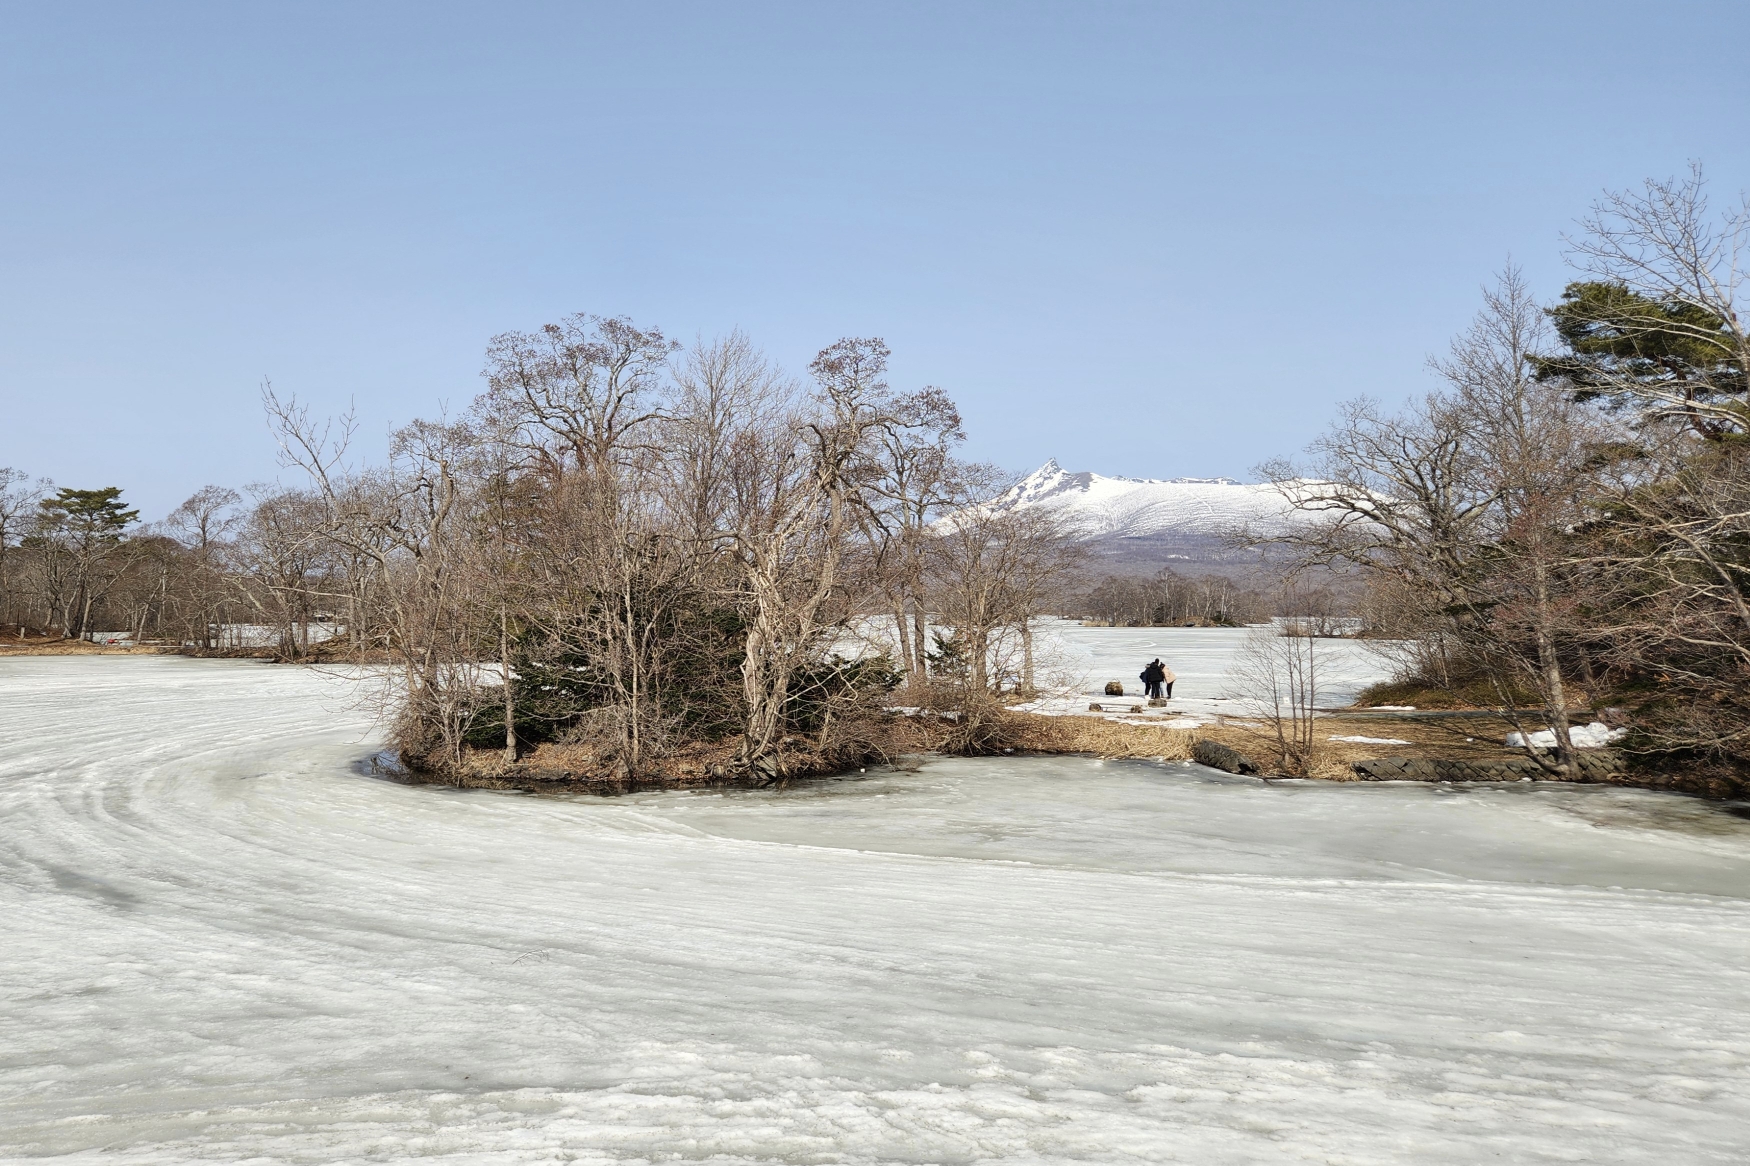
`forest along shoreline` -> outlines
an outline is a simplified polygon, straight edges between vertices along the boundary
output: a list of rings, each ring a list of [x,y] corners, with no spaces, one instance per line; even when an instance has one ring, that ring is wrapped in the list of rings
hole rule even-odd
[[[678,751],[630,784],[590,750],[559,744],[538,744],[509,766],[495,750],[467,750],[469,764],[463,772],[442,774],[395,764],[389,774],[407,783],[552,794],[617,795],[632,792],[710,788],[778,788],[795,781],[833,777],[922,755],[1001,756],[1072,756],[1163,761],[1201,760],[1212,767],[1270,778],[1297,776],[1329,781],[1563,781],[1668,791],[1717,799],[1740,797],[1741,792],[1700,774],[1657,768],[1611,748],[1587,751],[1599,763],[1567,776],[1552,777],[1525,762],[1524,751],[1501,744],[1515,723],[1497,710],[1478,708],[1407,710],[1401,707],[1322,710],[1317,715],[1318,734],[1326,740],[1322,764],[1303,774],[1289,774],[1273,762],[1275,744],[1269,720],[1230,716],[1190,730],[1124,720],[1123,708],[1146,708],[1146,703],[1130,696],[1103,699],[1112,716],[1050,716],[998,706],[975,735],[957,722],[957,709],[870,710],[861,747],[827,755],[799,737],[787,739],[780,773],[736,771],[733,741],[705,742]],[[206,650],[166,643],[104,644],[29,633],[21,640],[14,629],[0,629],[0,657],[132,657],[173,655],[201,659],[247,659],[290,664],[270,648]],[[327,658],[297,663],[381,664],[387,661],[331,651]],[[1204,742],[1232,749],[1243,765],[1218,755],[1195,756]],[[1403,696],[1403,686],[1387,683],[1368,690],[1375,696]],[[1329,738],[1368,738],[1401,742],[1390,747]]]

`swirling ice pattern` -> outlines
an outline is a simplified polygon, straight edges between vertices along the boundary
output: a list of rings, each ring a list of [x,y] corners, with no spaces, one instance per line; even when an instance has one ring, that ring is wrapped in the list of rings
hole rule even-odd
[[[0,661],[0,1154],[80,1161],[813,1162],[1742,1162],[1750,1145],[1750,848],[1743,822],[1701,804],[1592,790],[1451,792],[1245,784],[1178,767],[1049,760],[955,762],[782,793],[559,800],[403,786],[359,774],[371,727],[343,683],[307,671],[238,662],[67,658]]]

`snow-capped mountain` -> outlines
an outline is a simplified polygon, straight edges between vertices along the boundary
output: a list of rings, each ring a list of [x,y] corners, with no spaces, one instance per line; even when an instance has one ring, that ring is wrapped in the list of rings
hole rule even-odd
[[[996,510],[1042,506],[1057,510],[1071,529],[1093,540],[1134,539],[1209,542],[1240,526],[1271,534],[1302,518],[1275,487],[1267,484],[1243,484],[1228,478],[1141,479],[1066,472],[1054,458],[990,503]]]

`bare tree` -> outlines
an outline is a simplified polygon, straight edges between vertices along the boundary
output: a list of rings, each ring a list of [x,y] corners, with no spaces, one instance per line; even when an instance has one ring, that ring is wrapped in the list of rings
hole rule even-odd
[[[751,426],[790,424],[788,414],[798,390],[756,350],[745,334],[736,331],[723,338],[694,343],[676,369],[674,399],[662,429],[662,441],[669,454],[664,463],[669,476],[664,492],[678,525],[703,552],[722,543],[733,526],[733,475],[738,443],[744,441]]]
[[[667,732],[661,690],[672,669],[671,640],[662,633],[673,626],[691,567],[689,554],[664,523],[661,435],[670,388],[668,358],[677,347],[654,328],[640,329],[624,319],[575,316],[532,335],[512,333],[495,338],[488,354],[488,392],[476,408],[494,433],[513,435],[528,468],[544,479],[553,524],[543,561],[564,602],[535,605],[527,611],[555,639],[586,655],[607,699],[595,721],[610,730],[622,779],[629,786],[636,782],[647,756]],[[564,557],[549,553],[562,545]]]
[[[939,622],[953,628],[954,653],[966,671],[965,687],[975,700],[984,701],[1008,672],[1021,692],[1031,692],[1035,686],[1031,625],[1057,598],[1069,573],[1082,559],[1081,547],[1068,536],[1053,512],[1040,508],[997,508],[984,503],[1001,491],[1002,477],[991,467],[965,468],[959,476],[966,495],[963,504],[932,526],[924,550],[932,604]],[[1015,657],[1007,668],[1001,666],[1010,655]]]
[[[1249,633],[1235,661],[1228,694],[1252,716],[1262,720],[1281,769],[1294,776],[1310,775],[1319,754],[1315,731],[1316,710],[1320,697],[1318,640],[1293,627],[1258,626]]]
[[[0,467],[0,622],[17,622],[19,638],[24,639],[25,616],[14,590],[16,585],[12,561],[12,548],[29,529],[33,518],[38,512],[38,504],[52,484],[46,478],[31,482],[26,472],[10,467]]]
[[[399,664],[397,681],[408,750],[434,754],[450,767],[459,767],[464,740],[479,709],[482,684],[478,629],[479,591],[466,536],[480,463],[478,434],[468,425],[415,421],[393,434],[388,465],[374,474],[354,473],[345,464],[352,421],[315,423],[299,402],[281,399],[267,385],[262,396],[286,465],[302,468],[313,482],[311,491],[277,494],[274,508],[256,507],[256,515],[274,518],[272,537],[258,542],[274,553],[263,561],[279,578],[267,591],[283,596],[282,626],[290,655],[307,648],[311,598],[342,598],[345,592],[310,578],[334,547],[371,562],[381,577],[383,641]]]
[[[1166,567],[1150,578],[1107,575],[1078,599],[1081,610],[1113,626],[1243,625],[1258,622],[1274,612],[1268,597],[1223,575],[1184,576]],[[1321,634],[1335,630],[1340,608],[1334,599],[1320,604],[1320,614],[1326,622]],[[1313,615],[1309,609],[1294,614]]]
[[[274,487],[259,487],[227,553],[228,579],[232,596],[242,603],[258,625],[275,629],[276,649],[283,659],[296,660],[308,645],[308,634],[299,635],[312,613],[311,592],[317,585],[324,545],[322,537],[325,514],[319,498],[311,493]],[[222,624],[212,629],[210,643],[214,648],[247,646],[233,636],[227,644]]]
[[[180,573],[178,598],[186,605],[183,632],[204,648],[216,648],[224,622],[225,605],[231,596],[224,553],[243,516],[238,510],[242,497],[229,488],[208,484],[187,499],[164,520],[163,530],[190,553]],[[169,569],[162,571],[160,603],[169,602]]]
[[[1534,377],[1535,358],[1546,339],[1544,317],[1518,273],[1510,269],[1485,296],[1484,308],[1447,357],[1433,365],[1449,386],[1392,417],[1368,401],[1347,406],[1342,420],[1312,446],[1317,459],[1308,471],[1277,462],[1264,468],[1292,504],[1330,520],[1299,528],[1284,539],[1299,549],[1302,564],[1347,565],[1389,578],[1397,594],[1417,596],[1416,607],[1426,619],[1420,638],[1441,648],[1437,679],[1449,680],[1453,655],[1461,658],[1464,677],[1485,677],[1509,719],[1521,728],[1517,691],[1530,688],[1557,740],[1556,758],[1539,763],[1564,772],[1571,763],[1562,639],[1573,601],[1576,551],[1571,533],[1586,517],[1595,466],[1592,452],[1608,436],[1596,413],[1575,402],[1567,384]]]
[[[1600,516],[1591,528],[1595,652],[1611,665],[1636,681],[1648,744],[1655,749],[1699,751],[1714,758],[1739,758],[1750,745],[1750,482],[1750,458],[1737,442],[1697,444],[1668,434],[1664,440],[1644,441],[1617,467],[1596,505]]]
[[[1468,616],[1459,626],[1481,637],[1472,644],[1474,656],[1499,658],[1503,665],[1487,671],[1510,715],[1514,707],[1511,678],[1521,679],[1539,694],[1547,722],[1555,735],[1558,767],[1569,767],[1572,757],[1560,639],[1574,626],[1573,607],[1580,601],[1572,532],[1590,517],[1588,504],[1596,485],[1594,453],[1611,435],[1596,413],[1575,402],[1566,384],[1535,380],[1532,360],[1548,341],[1546,319],[1517,270],[1508,269],[1495,289],[1485,291],[1485,307],[1471,328],[1435,366],[1450,385],[1455,417],[1480,455],[1478,465],[1494,498],[1485,532],[1489,550],[1480,579],[1463,595]]]
[[[494,337],[488,350],[488,392],[480,410],[522,435],[526,452],[552,473],[567,466],[593,476],[595,489],[611,488],[611,476],[606,473],[663,413],[656,399],[666,381],[669,355],[679,347],[656,328],[638,328],[630,320],[578,314],[544,327],[539,333],[507,333]]]
[[[922,681],[926,674],[925,550],[932,522],[956,499],[958,464],[951,453],[965,439],[961,419],[953,400],[940,388],[928,387],[918,392],[896,396],[887,404],[888,419],[876,433],[877,471],[871,481],[872,504],[867,513],[866,531],[875,561],[874,566],[894,621],[900,666],[909,678]]]
[[[848,594],[842,568],[866,506],[874,436],[890,421],[884,375],[888,349],[879,339],[843,339],[821,352],[809,366],[817,387],[812,398],[742,429],[736,446],[732,478],[735,561],[749,599],[742,675],[746,722],[739,764],[777,777],[784,711],[793,683],[807,663],[818,658],[857,605]]]

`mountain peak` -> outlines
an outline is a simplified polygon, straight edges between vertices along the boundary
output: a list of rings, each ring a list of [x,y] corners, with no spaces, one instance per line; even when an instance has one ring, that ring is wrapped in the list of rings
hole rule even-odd
[[[1275,487],[1268,485],[1244,485],[1230,478],[1192,478],[1150,479],[1066,472],[1054,457],[987,504],[995,511],[1044,506],[1059,512],[1070,527],[1086,536],[1147,536],[1172,532],[1182,534],[1215,534],[1241,526],[1278,527],[1293,520],[1292,507]]]

